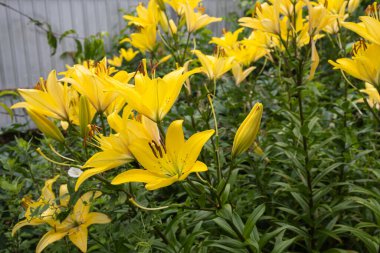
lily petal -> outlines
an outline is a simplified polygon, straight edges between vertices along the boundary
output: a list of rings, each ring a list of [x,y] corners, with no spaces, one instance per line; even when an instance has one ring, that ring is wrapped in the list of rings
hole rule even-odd
[[[41,252],[50,244],[61,239],[65,236],[66,236],[68,232],[56,232],[53,230],[51,230],[45,234],[41,239],[38,244],[36,249],[36,253],[40,253]]]
[[[106,224],[111,222],[111,219],[105,214],[97,212],[92,212],[88,214],[87,217],[85,224],[87,227],[93,224]]]
[[[113,179],[111,183],[115,185],[131,182],[140,182],[147,183],[152,181],[159,180],[161,177],[150,172],[151,171],[140,169],[131,169],[129,170],[124,172],[118,175]]]
[[[86,252],[87,251],[87,247],[88,231],[86,226],[84,225],[80,225],[79,227],[75,228],[74,232],[73,232],[69,234],[69,238],[75,246],[76,245],[82,252]],[[72,228],[71,232],[73,230]]]

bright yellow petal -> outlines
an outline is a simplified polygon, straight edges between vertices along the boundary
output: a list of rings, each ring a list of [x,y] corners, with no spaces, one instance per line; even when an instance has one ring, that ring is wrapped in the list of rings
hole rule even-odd
[[[193,165],[196,161],[202,149],[205,144],[215,132],[214,130],[205,130],[207,131],[200,132],[193,135],[187,140],[182,151],[179,159],[186,162],[185,163],[184,169],[186,170],[188,167]]]
[[[59,177],[59,174],[52,179],[46,180],[41,192],[41,196],[45,202],[49,202],[54,200],[55,199],[55,195],[52,189],[52,186],[56,181]]]
[[[27,111],[30,117],[37,126],[39,130],[43,132],[46,136],[54,139],[60,142],[64,142],[64,138],[61,132],[58,128],[54,123],[44,116],[38,113],[33,110],[27,109]]]
[[[177,175],[169,178],[161,178],[157,180],[149,182],[145,186],[147,190],[154,190],[168,186],[172,184],[177,181],[178,181],[178,177]]]
[[[67,184],[62,184],[60,187],[59,191],[60,203],[61,206],[67,207],[70,199],[70,194],[69,196],[68,188]]]
[[[161,179],[161,177],[147,170],[141,169],[131,169],[129,170],[124,172],[118,175],[113,179],[111,183],[115,185],[117,185],[130,182],[138,182],[147,183],[152,181],[156,181]]]
[[[154,154],[148,141],[140,139],[133,142],[129,147],[129,148],[131,152],[142,166],[146,169],[153,173],[157,173],[158,174],[161,170],[160,168],[161,166],[159,162],[157,157]],[[156,154],[157,156],[160,154]]]
[[[175,157],[179,150],[181,150],[185,142],[184,137],[183,129],[182,128],[183,120],[176,120],[171,123],[167,130],[166,137],[166,145],[167,153],[175,155],[172,157]]]
[[[86,218],[85,224],[87,227],[93,224],[106,224],[111,222],[111,219],[105,214],[97,212],[92,212],[87,215],[87,220]]]
[[[197,161],[196,162],[188,171],[183,171],[183,174],[180,176],[179,181],[186,179],[189,175],[190,173],[197,172],[203,172],[208,170],[207,165],[206,166],[203,162]]]
[[[85,221],[91,205],[91,201],[97,198],[102,194],[100,191],[95,191],[97,192],[89,191],[91,192],[87,192],[80,197],[74,206],[73,211],[74,216],[76,217],[75,221],[79,222],[84,223]]]
[[[53,230],[51,230],[44,235],[39,242],[36,248],[36,253],[40,253],[41,252],[50,244],[61,239],[68,234],[66,233],[68,232],[56,232]]]
[[[29,220],[25,219],[19,222],[13,227],[12,232],[12,236],[14,236],[17,231],[21,228],[25,226],[33,226],[40,225],[46,223],[41,219],[33,219]]]
[[[87,247],[88,231],[86,226],[85,225],[81,225],[73,229],[70,230],[69,238],[75,246],[76,245],[82,252],[86,252],[87,251]]]

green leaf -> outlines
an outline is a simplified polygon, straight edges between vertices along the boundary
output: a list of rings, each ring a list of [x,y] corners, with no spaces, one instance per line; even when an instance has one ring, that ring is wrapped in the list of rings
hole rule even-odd
[[[61,34],[59,38],[59,42],[63,41],[61,40],[63,39],[69,35],[73,34],[77,34],[75,30],[73,29],[69,29],[71,30],[68,30]]]
[[[223,219],[219,217],[216,218],[212,220],[222,229],[230,235],[236,238],[238,238],[238,236],[230,225]]]
[[[297,238],[298,237],[294,237],[294,238],[279,242],[276,242],[276,243],[272,251],[270,252],[275,253],[279,253],[283,252],[291,245],[292,245]]]
[[[249,238],[252,231],[257,222],[264,213],[265,211],[265,204],[262,204],[257,207],[256,207],[248,218],[244,227],[243,234],[244,238]]]
[[[51,49],[51,56],[52,56],[56,53],[57,45],[57,39],[54,34],[50,25],[48,24],[47,23],[48,31],[46,32],[47,38],[47,40],[49,45]]]

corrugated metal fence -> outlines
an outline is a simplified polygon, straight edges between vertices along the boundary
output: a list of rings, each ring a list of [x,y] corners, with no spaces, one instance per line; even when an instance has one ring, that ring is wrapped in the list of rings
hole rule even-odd
[[[50,57],[50,49],[48,45],[45,32],[29,22],[28,18],[15,11],[0,5],[0,90],[24,87],[32,87],[38,80],[39,76],[46,77],[50,70],[55,69],[62,71],[69,60],[59,58],[62,52],[71,51],[75,49],[74,41],[67,39],[60,44],[55,55]],[[122,18],[121,10],[131,11],[137,6],[138,2],[148,2],[146,0],[26,0],[0,0],[3,3],[33,18],[50,24],[53,31],[59,34],[70,29],[75,29],[80,39],[106,30],[111,37],[125,27],[126,23]],[[204,0],[203,3],[209,15],[223,17],[234,11],[238,11],[238,0]],[[4,112],[0,107],[0,128],[10,124],[10,117],[4,117]],[[219,33],[223,27],[228,26],[228,21],[211,26],[214,32]]]

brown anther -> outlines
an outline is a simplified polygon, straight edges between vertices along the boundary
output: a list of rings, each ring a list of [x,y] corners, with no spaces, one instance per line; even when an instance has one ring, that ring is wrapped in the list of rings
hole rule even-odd
[[[205,8],[203,5],[201,5],[197,7],[197,10],[202,14],[204,14],[206,9]]]
[[[260,2],[256,2],[254,12],[255,10],[255,14],[257,11],[263,12],[262,11],[261,3]]]
[[[46,88],[46,80],[45,80],[41,77],[37,83],[35,84],[34,89],[44,91]]]
[[[21,204],[24,209],[27,209],[30,205],[31,203],[32,205],[33,201],[30,196],[26,196],[22,198]]]
[[[94,136],[98,133],[99,133],[102,128],[99,127],[94,124],[89,124],[88,126],[89,130],[87,135],[85,137],[84,135],[83,141],[83,145],[86,146],[87,146],[87,141],[93,138],[93,136]]]
[[[149,146],[151,149],[155,157],[158,158],[158,157],[153,145],[149,142],[149,144],[148,142]]]
[[[354,57],[355,56],[361,51],[365,51],[367,48],[367,47],[366,43],[364,39],[361,39],[353,45],[353,48],[351,53]]]
[[[378,2],[374,2],[373,4],[367,6],[367,8],[365,10],[365,14],[368,16],[370,16],[374,18],[379,20],[380,10],[380,6],[376,3]]]
[[[138,66],[137,69],[136,73],[139,72],[143,74],[144,75],[148,74],[146,73],[145,72],[144,67],[142,61],[141,61]]]
[[[167,153],[167,151],[165,145],[165,144],[162,139],[160,139],[160,143],[162,148],[163,148],[164,152]]]
[[[159,153],[161,159],[163,156],[163,155],[160,145],[158,145],[153,139],[152,143],[154,144],[155,148]]]

